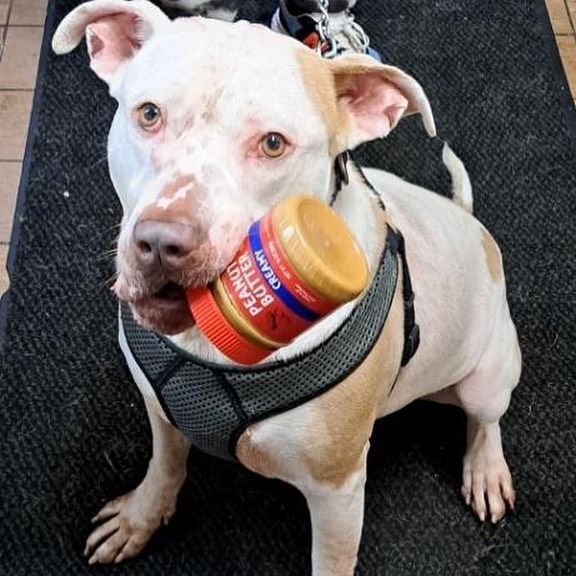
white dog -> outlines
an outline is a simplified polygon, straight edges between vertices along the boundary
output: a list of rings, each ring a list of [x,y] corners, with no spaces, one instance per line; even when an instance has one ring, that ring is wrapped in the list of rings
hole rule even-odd
[[[155,530],[173,514],[178,493],[184,481],[190,444],[216,446],[202,426],[195,428],[174,403],[178,390],[194,401],[182,371],[208,373],[203,394],[214,394],[211,377],[220,376],[226,410],[242,420],[230,437],[230,456],[258,473],[292,483],[306,496],[313,528],[312,561],[314,576],[352,575],[362,530],[367,451],[374,422],[420,397],[461,406],[468,416],[468,443],[464,460],[462,494],[479,518],[498,521],[515,502],[512,480],[502,450],[499,423],[521,372],[521,355],[506,299],[501,257],[494,239],[472,215],[469,182],[460,163],[448,149],[444,156],[455,180],[455,203],[379,170],[364,171],[378,195],[354,166],[338,192],[334,164],[339,154],[369,140],[386,136],[406,114],[419,113],[429,134],[434,134],[434,123],[426,96],[417,82],[399,70],[360,56],[344,56],[327,62],[294,40],[245,22],[233,24],[193,17],[171,21],[148,1],[94,0],[75,9],[59,26],[52,45],[57,53],[70,52],[86,36],[91,68],[107,85],[119,105],[109,135],[110,174],[125,211],[118,245],[116,293],[139,324],[171,336],[169,341],[135,325],[129,311],[120,328],[121,344],[146,403],[153,433],[153,455],[145,478],[135,490],[105,505],[95,518],[99,524],[88,539],[86,551],[91,563],[119,562],[140,552]],[[234,380],[239,373],[195,329],[183,296],[184,287],[204,285],[218,276],[231,260],[251,224],[285,196],[304,191],[328,203],[335,194],[334,209],[343,217],[364,252],[374,279],[368,295],[344,306],[262,363],[279,369],[314,361],[357,321],[363,306],[379,306],[378,290],[396,273],[384,324],[359,364],[351,366],[334,384],[315,391],[311,399],[260,418],[252,415],[245,394],[248,384]],[[162,353],[174,359],[158,378],[136,350],[140,344],[127,335],[128,328],[164,348]],[[408,267],[416,297],[414,307],[421,334],[421,345],[408,364],[401,366],[410,324]],[[341,362],[336,358],[319,371],[310,369],[311,387]],[[406,254],[392,246],[394,229],[405,238]],[[288,378],[280,383],[282,392],[295,384]],[[346,348],[352,355],[360,342],[349,341]],[[209,430],[214,415],[203,417]],[[267,377],[277,372],[258,367]],[[170,422],[183,427],[188,438]]]

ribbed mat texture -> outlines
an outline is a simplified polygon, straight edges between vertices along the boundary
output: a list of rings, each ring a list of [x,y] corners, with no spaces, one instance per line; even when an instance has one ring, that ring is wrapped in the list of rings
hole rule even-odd
[[[517,510],[497,526],[481,525],[464,505],[459,491],[466,422],[459,410],[420,402],[379,423],[373,437],[366,494],[365,526],[357,574],[398,576],[529,575],[569,576],[576,573],[576,159],[574,151],[574,114],[542,0],[359,0],[355,12],[376,45],[382,47],[392,62],[419,78],[430,98],[441,138],[449,141],[468,167],[474,185],[476,214],[494,234],[504,253],[511,309],[519,331],[525,370],[502,424],[504,446],[518,492]],[[68,57],[55,57],[45,46],[15,227],[10,261],[12,289],[3,301],[0,420],[0,574],[7,576],[155,575],[282,576],[307,574],[310,566],[310,529],[305,501],[292,487],[255,476],[239,466],[193,452],[176,516],[137,559],[118,566],[92,569],[81,555],[92,517],[106,500],[134,488],[144,475],[150,453],[150,435],[142,400],[125,367],[116,340],[116,304],[108,289],[114,266],[107,251],[113,247],[121,212],[107,174],[106,138],[114,107],[104,84],[90,72],[84,45]],[[365,146],[358,154],[363,163],[382,167],[445,194],[451,183],[440,161],[441,139],[428,140],[418,118],[407,119],[387,140]],[[46,32],[48,37],[76,0],[55,0],[50,3]],[[252,20],[270,16],[273,2],[242,1],[241,15]]]

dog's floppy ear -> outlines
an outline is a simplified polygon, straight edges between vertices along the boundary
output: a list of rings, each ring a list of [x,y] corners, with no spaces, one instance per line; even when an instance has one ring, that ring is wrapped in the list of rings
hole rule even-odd
[[[342,119],[341,126],[345,133],[338,136],[345,148],[351,149],[363,142],[387,136],[403,116],[420,113],[425,127],[430,136],[435,136],[436,130],[431,108],[423,89],[417,81],[396,67],[380,64],[368,56],[356,55],[346,55],[328,61],[334,80],[338,108]]]
[[[93,0],[79,6],[67,15],[56,30],[52,43],[53,50],[58,54],[64,54],[74,50],[85,34],[90,58],[90,66],[99,77],[110,83],[123,66],[158,29],[170,21],[161,10],[146,0]]]

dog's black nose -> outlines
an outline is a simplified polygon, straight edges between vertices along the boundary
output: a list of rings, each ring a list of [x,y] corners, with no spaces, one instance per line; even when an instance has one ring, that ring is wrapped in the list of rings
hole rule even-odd
[[[195,227],[180,223],[155,220],[143,220],[136,224],[133,234],[133,245],[139,261],[146,266],[161,264],[170,269],[181,269],[192,252],[198,248],[201,242],[198,232]]]

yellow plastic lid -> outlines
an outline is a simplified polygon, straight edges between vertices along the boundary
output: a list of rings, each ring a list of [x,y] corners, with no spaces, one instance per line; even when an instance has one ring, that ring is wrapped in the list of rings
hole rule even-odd
[[[368,267],[364,256],[354,237],[343,220],[333,209],[314,197],[302,195],[296,195],[283,200],[272,211],[272,224],[276,237],[292,266],[303,282],[320,295],[334,302],[342,303],[353,299],[363,291],[368,281]]]

